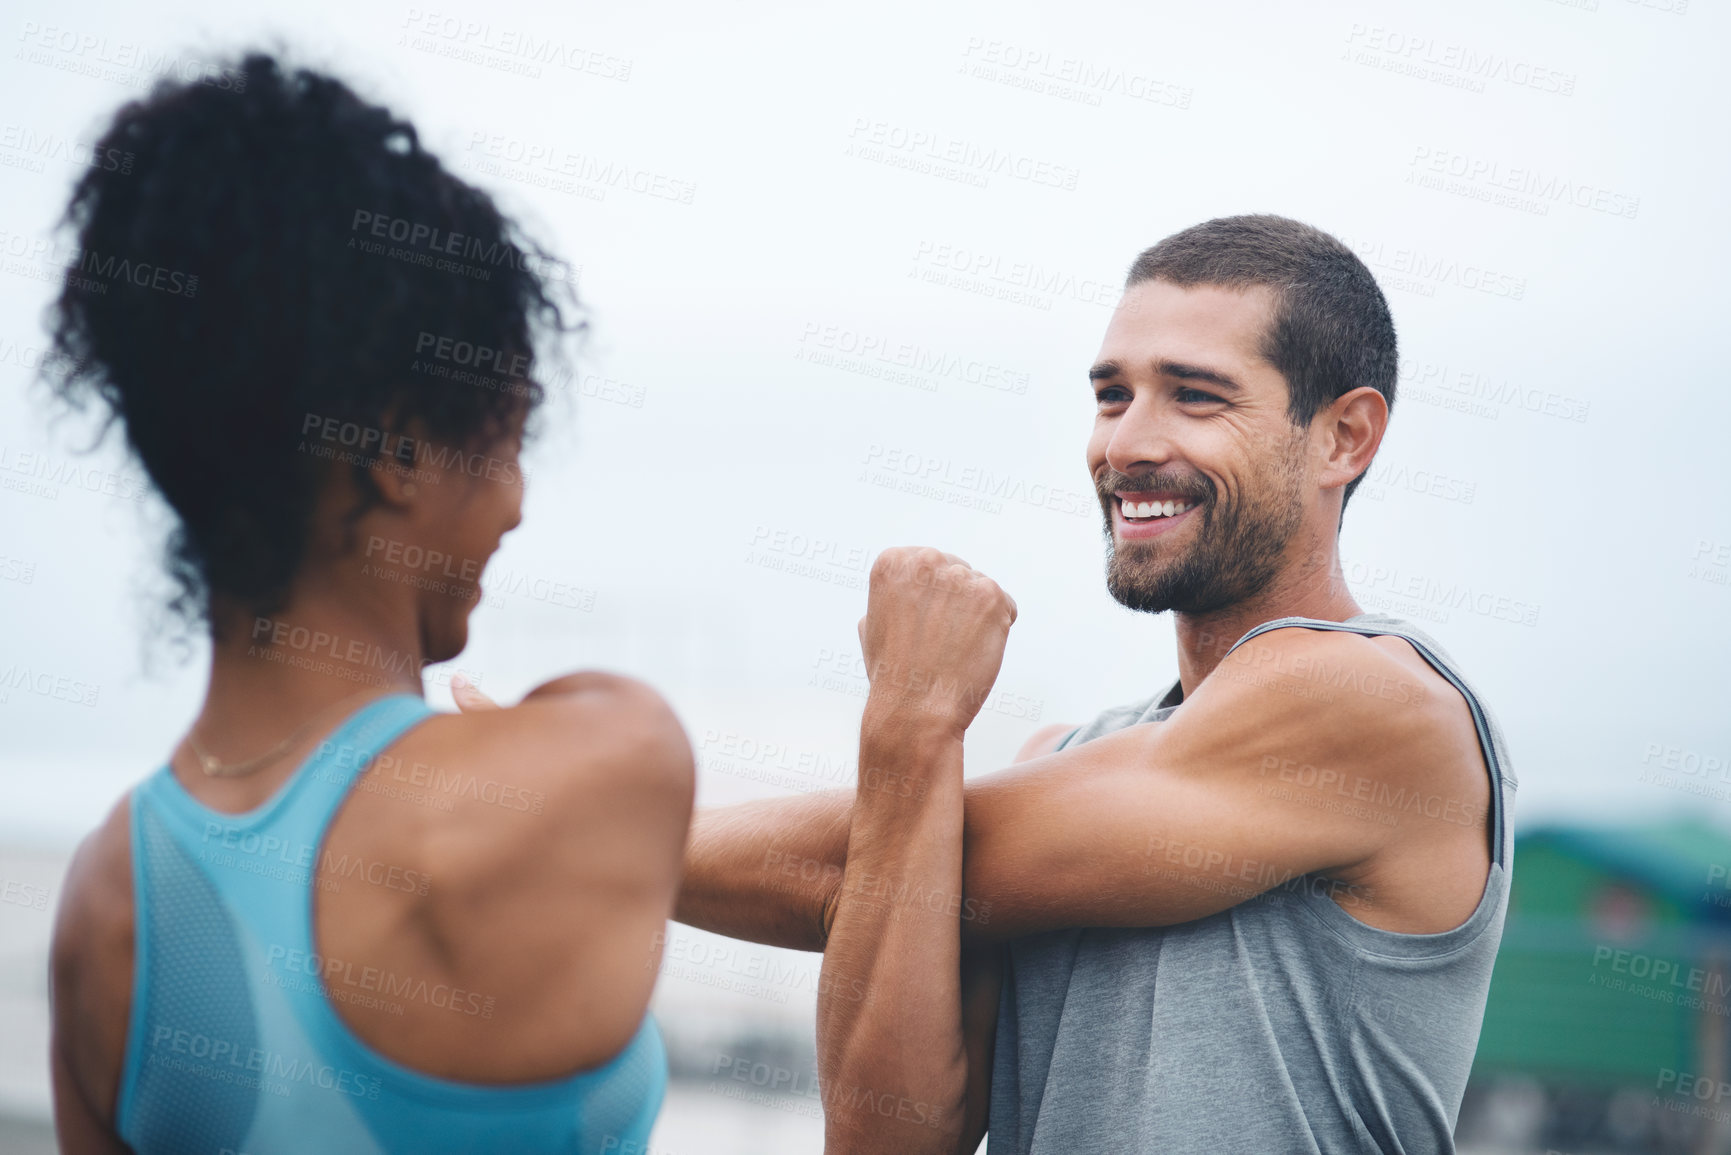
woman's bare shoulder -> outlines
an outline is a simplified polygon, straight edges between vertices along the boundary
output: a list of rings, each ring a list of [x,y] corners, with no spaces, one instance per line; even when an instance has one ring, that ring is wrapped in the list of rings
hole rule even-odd
[[[695,787],[695,768],[691,745],[673,710],[659,694],[640,681],[609,674],[581,673],[543,684],[514,707],[437,717],[418,729],[407,755],[420,760],[417,780],[454,805],[422,810],[427,853],[458,885],[493,892],[508,878],[513,889],[562,885],[571,871],[588,880],[658,889],[676,880]],[[627,855],[615,852],[626,845],[636,849]]]
[[[101,825],[83,840],[73,856],[60,896],[50,952],[51,1042],[57,1113],[70,1112],[84,1123],[109,1128],[117,1091],[131,997],[135,919],[131,864],[130,797],[121,797]]]

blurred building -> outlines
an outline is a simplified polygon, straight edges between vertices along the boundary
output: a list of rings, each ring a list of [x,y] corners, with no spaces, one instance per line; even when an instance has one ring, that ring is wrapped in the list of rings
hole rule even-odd
[[[1702,822],[1677,822],[1661,826],[1624,828],[1549,826],[1517,836],[1513,890],[1469,1091],[1458,1133],[1462,1142],[1498,1151],[1731,1153],[1731,836]]]

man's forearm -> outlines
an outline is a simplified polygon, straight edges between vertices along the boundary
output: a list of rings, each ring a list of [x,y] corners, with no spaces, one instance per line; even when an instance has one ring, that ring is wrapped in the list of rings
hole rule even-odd
[[[818,1056],[826,1119],[826,1152],[952,1152],[962,1131],[968,1065],[963,1043],[960,931],[954,908],[944,897],[959,894],[962,880],[962,745],[960,733],[893,710],[875,714],[869,702],[861,740],[861,782],[853,807],[843,877],[826,946],[818,1008]]]
[[[685,856],[685,868],[675,912],[676,921],[734,938],[800,950],[823,951],[825,943],[824,911],[839,889],[846,860],[854,791],[838,790],[792,797],[762,800],[700,811],[694,818]]]
[[[826,909],[832,910],[846,859],[849,822],[854,796],[852,790],[839,790],[705,809],[694,817],[676,916],[680,922],[734,938],[795,949],[822,951],[827,932]],[[1016,763],[1050,753],[1061,736],[1074,728],[1064,723],[1037,732],[1016,756]],[[986,931],[992,903],[971,895],[962,908],[964,939]]]

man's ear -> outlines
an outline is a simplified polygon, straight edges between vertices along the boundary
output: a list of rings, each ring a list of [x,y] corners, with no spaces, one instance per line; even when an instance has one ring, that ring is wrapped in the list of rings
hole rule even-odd
[[[1344,394],[1329,405],[1318,417],[1323,438],[1319,450],[1322,460],[1322,469],[1319,481],[1323,488],[1343,487],[1366,470],[1379,447],[1387,426],[1389,412],[1386,399],[1377,389],[1363,385]]]

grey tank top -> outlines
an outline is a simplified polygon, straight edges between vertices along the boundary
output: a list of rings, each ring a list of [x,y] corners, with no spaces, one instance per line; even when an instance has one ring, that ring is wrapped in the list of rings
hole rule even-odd
[[[1343,623],[1285,617],[1254,628],[1234,646],[1268,630],[1292,625],[1405,638],[1468,702],[1492,780],[1490,824],[1493,861],[1482,899],[1464,924],[1439,934],[1406,934],[1371,928],[1340,907],[1321,878],[1303,875],[1213,916],[1162,928],[1073,928],[1016,939],[1008,947],[991,1080],[988,1155],[1187,1155],[1453,1151],[1453,1129],[1473,1059],[1507,904],[1512,846],[1508,817],[1516,784],[1498,725],[1434,641],[1400,618],[1363,613]],[[1060,749],[1138,723],[1159,723],[1176,709],[1182,693],[1176,682],[1165,694],[1105,712],[1067,737]],[[1437,799],[1419,795],[1408,804],[1428,810]]]

